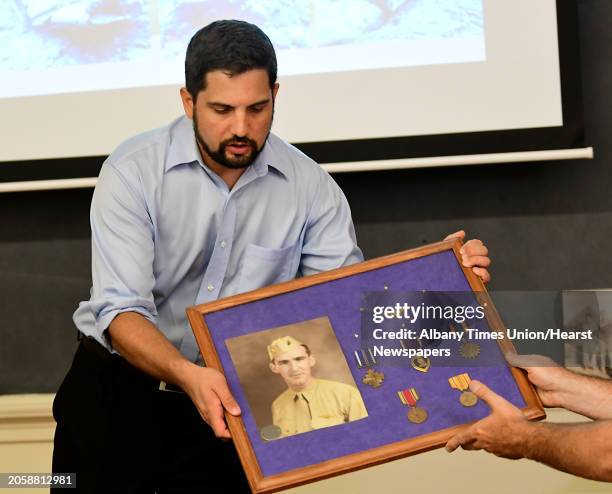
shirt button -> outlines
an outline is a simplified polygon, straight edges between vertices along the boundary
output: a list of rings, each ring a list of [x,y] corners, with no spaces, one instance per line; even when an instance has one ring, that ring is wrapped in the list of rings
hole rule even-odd
[[[220,244],[222,248],[225,248],[227,245],[227,243],[224,239]]]
[[[214,286],[211,284],[210,283],[207,287],[207,289],[210,293],[211,292],[214,290]]]

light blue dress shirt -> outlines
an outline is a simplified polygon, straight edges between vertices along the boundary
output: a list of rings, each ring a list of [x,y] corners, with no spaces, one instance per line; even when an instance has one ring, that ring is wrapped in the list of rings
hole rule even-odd
[[[92,233],[92,286],[89,300],[81,302],[73,317],[76,326],[84,334],[94,338],[110,349],[105,331],[115,316],[126,311],[137,312],[155,324],[186,358],[196,361],[198,349],[186,317],[184,308],[269,285],[363,261],[362,253],[357,246],[348,203],[336,183],[316,163],[292,146],[271,133],[260,154],[231,190],[220,177],[203,165],[190,120],[182,116],[168,126],[139,135],[120,145],[104,163],[93,197],[90,216]]]

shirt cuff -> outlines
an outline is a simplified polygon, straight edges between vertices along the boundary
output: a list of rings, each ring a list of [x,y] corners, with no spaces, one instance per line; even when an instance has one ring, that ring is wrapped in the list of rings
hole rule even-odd
[[[113,307],[103,311],[96,316],[96,331],[99,336],[99,338],[111,353],[118,353],[112,347],[107,330],[114,318],[121,313],[132,312],[139,314],[145,318],[154,325],[157,326],[157,314],[155,309],[153,306],[153,312],[150,308],[136,305],[136,306]]]

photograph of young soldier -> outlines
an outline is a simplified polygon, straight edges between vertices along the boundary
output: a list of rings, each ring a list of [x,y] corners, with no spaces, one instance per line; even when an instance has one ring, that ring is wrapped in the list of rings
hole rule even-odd
[[[357,388],[340,382],[317,378],[312,375],[312,370],[316,363],[316,358],[307,345],[291,336],[284,336],[275,340],[268,346],[269,366],[272,372],[281,376],[288,388],[273,400],[271,408],[273,424],[279,428],[283,436],[289,436],[327,427],[339,425],[367,417],[367,412],[361,396]]]
[[[333,425],[338,425],[367,416],[366,408],[348,363],[330,321],[329,317],[324,316],[226,339],[225,343],[240,383],[241,388],[262,440],[267,441]]]

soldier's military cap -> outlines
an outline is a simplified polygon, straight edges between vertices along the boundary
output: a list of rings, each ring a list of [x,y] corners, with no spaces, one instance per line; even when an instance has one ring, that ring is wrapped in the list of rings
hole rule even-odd
[[[291,336],[284,336],[274,340],[271,344],[267,346],[268,355],[271,362],[275,358],[284,353],[295,348],[303,345],[303,343]]]

